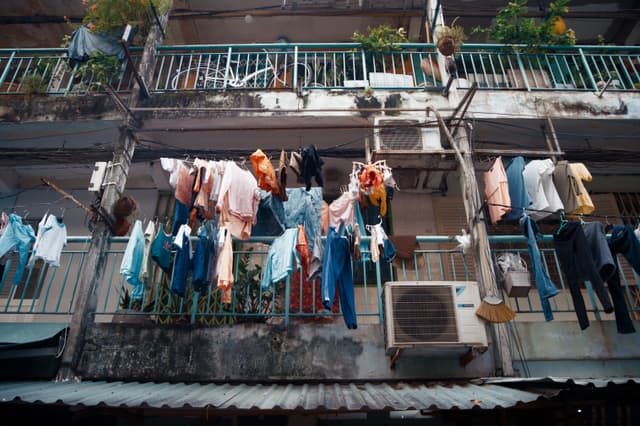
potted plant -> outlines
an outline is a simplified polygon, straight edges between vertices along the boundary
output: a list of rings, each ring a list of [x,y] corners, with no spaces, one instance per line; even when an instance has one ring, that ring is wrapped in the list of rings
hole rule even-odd
[[[472,33],[487,33],[491,39],[503,44],[508,45],[515,49],[519,49],[519,45],[524,45],[529,52],[540,52],[543,46],[556,45],[574,45],[576,40],[574,30],[567,28],[562,15],[568,12],[568,5],[571,0],[557,0],[550,3],[547,15],[542,21],[537,22],[535,18],[526,16],[528,9],[528,0],[512,0],[508,5],[501,9],[490,27],[486,28],[480,27],[475,27]]]
[[[439,27],[437,33],[436,32],[437,38],[436,47],[441,54],[445,56],[451,56],[459,49],[461,44],[467,39],[464,28],[456,24],[459,17],[456,17],[453,21],[450,26],[443,25]]]
[[[394,87],[409,85],[413,86],[413,66],[411,60],[411,55],[399,55],[395,53],[401,49],[399,43],[409,43],[406,32],[404,28],[393,28],[385,23],[376,27],[368,27],[366,35],[355,31],[351,39],[361,44],[363,49],[367,54],[367,69],[369,72],[369,77],[372,87]],[[397,58],[402,58],[404,62],[399,62]],[[396,72],[389,72],[392,70]]]
[[[150,2],[152,0],[82,0],[82,4],[86,6],[86,14],[82,22],[93,31],[110,36],[120,36],[124,27],[130,25],[137,29],[137,36],[141,38],[146,37],[153,21],[150,17],[152,13]],[[154,6],[158,14],[164,14],[169,6],[168,0],[154,0]]]

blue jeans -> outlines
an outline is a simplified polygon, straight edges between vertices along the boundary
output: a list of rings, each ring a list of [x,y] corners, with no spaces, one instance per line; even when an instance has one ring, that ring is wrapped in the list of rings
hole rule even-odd
[[[347,239],[343,238],[337,233],[333,227],[330,227],[327,235],[322,268],[322,298],[323,304],[326,309],[331,309],[335,294],[335,287],[338,286],[341,309],[346,326],[350,329],[357,329],[357,323],[351,261]]]
[[[300,223],[304,226],[310,252],[312,253],[316,235],[321,235],[320,223],[322,208],[322,189],[315,187],[308,192],[301,188],[287,188],[288,201],[283,203],[285,215],[285,222],[286,228],[296,228]]]
[[[521,229],[527,240],[531,262],[531,267],[533,271],[536,287],[538,291],[542,306],[545,320],[550,321],[554,319],[552,310],[548,299],[558,294],[559,291],[551,280],[547,271],[544,267],[541,254],[537,245],[537,241],[541,236],[537,225],[530,217],[525,215],[520,220]]]
[[[198,235],[198,240],[192,261],[193,269],[192,284],[194,291],[203,292],[206,288],[208,283],[209,261],[211,256],[210,253],[211,248],[210,241],[205,228],[203,225]]]
[[[173,223],[172,228],[172,236],[175,237],[181,225],[189,223],[189,219],[190,207],[182,203],[176,199]]]
[[[176,246],[176,252],[174,264],[172,280],[171,279],[170,291],[184,298],[187,280],[187,277],[192,266],[191,254],[190,253],[191,247],[188,235],[183,235],[182,248]]]

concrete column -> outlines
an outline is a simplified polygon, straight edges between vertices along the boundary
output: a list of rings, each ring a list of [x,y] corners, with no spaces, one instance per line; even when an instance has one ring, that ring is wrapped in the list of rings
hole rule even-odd
[[[98,284],[102,281],[106,263],[106,250],[108,249],[111,232],[107,224],[102,220],[98,220],[92,231],[92,237],[85,260],[84,266],[79,279],[78,289],[68,336],[57,377],[58,381],[81,380],[75,374],[81,355],[87,330],[94,322],[94,316],[97,306]],[[100,205],[103,211],[110,213],[114,203],[120,198],[124,191],[131,163],[135,150],[135,140],[130,130],[133,124],[133,118],[127,115],[120,129],[119,139],[114,144],[113,170],[108,176],[108,182],[103,192]],[[150,82],[153,76],[155,50],[162,40],[162,32],[155,24],[147,37],[143,54],[139,68],[139,72],[145,82]],[[139,86],[135,83],[129,102],[130,109],[137,105]],[[165,27],[168,20],[169,11],[159,18],[161,25]],[[167,10],[171,11],[172,1]]]

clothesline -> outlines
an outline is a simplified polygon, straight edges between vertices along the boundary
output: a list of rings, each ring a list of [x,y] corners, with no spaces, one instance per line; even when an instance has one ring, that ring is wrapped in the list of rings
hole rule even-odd
[[[483,210],[485,206],[489,205],[490,206],[505,207],[510,208],[514,210],[521,210],[553,214],[560,214],[562,210],[553,211],[547,210],[535,209],[527,207],[515,206],[497,203],[492,203],[485,201],[479,210]],[[610,218],[619,218],[624,221],[624,219],[634,220],[638,220],[640,216],[636,215],[632,216],[628,215],[610,215],[592,214],[594,213],[586,214],[577,214],[562,212],[568,216],[573,216],[597,218],[609,219]]]

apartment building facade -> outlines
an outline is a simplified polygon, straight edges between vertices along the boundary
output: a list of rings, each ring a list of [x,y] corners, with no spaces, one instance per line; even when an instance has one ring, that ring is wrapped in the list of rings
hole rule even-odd
[[[618,333],[614,313],[605,313],[590,282],[580,286],[590,327],[580,330],[569,283],[551,242],[563,218],[556,213],[540,221],[543,265],[560,293],[551,302],[554,320],[547,320],[535,285],[508,293],[495,261],[504,253],[519,253],[530,270],[533,266],[517,218],[492,224],[486,212],[483,175],[500,157],[506,163],[515,157],[584,163],[593,177],[586,185],[596,210],[573,220],[637,226],[640,207],[635,140],[640,117],[638,27],[628,22],[635,12],[627,3],[575,3],[566,19],[584,41],[603,33],[618,45],[554,46],[536,52],[473,40],[448,60],[437,51],[433,34],[459,14],[468,32],[473,24],[487,25],[501,2],[461,9],[459,2],[419,1],[302,2],[254,1],[239,7],[234,2],[174,1],[169,16],[159,16],[144,46],[130,48],[128,58],[107,89],[91,89],[92,76],[65,66],[67,50],[52,47],[64,23],[28,21],[29,9],[5,11],[13,34],[0,59],[2,166],[0,173],[0,209],[36,226],[47,213],[63,219],[69,236],[58,267],[37,263],[14,284],[18,261],[14,256],[5,262],[0,293],[3,366],[0,393],[5,412],[36,419],[56,413],[66,420],[104,417],[123,424],[129,421],[163,422],[162,418],[191,422],[307,424],[371,423],[476,424],[550,422],[554,424],[594,424],[608,418],[629,425],[640,415],[632,405],[640,366],[637,333]],[[260,148],[275,164],[282,150],[288,154],[313,145],[324,162],[319,199],[331,204],[344,193],[355,165],[382,161],[391,168],[398,187],[386,196],[388,214],[363,206],[362,258],[350,261],[357,329],[347,328],[337,301],[331,310],[322,305],[320,279],[308,281],[296,271],[264,293],[259,286],[274,236],[272,232],[233,242],[233,302],[223,304],[215,285],[196,290],[189,284],[182,298],[170,291],[171,275],[153,266],[140,304],[119,269],[130,238],[113,236],[113,203],[124,195],[134,197],[138,208],[128,221],[152,222],[168,231],[175,212],[174,189],[160,159],[233,161],[250,169],[250,155]],[[414,236],[417,246],[409,257],[392,262],[372,261],[367,229],[379,223],[392,236]],[[353,33],[381,24],[404,28],[414,41],[385,52],[371,52],[350,40]],[[517,315],[511,322],[495,323],[477,318],[475,311],[493,287]],[[625,305],[635,327],[639,301],[636,273],[621,255],[618,262]],[[50,69],[42,93],[26,93],[22,78],[45,62]],[[81,5],[67,2],[51,15],[82,16]],[[472,246],[463,252],[456,237],[471,234]],[[420,287],[404,299],[400,282]],[[305,188],[289,169],[289,188]],[[96,177],[99,162],[104,162],[104,176]],[[427,333],[426,342],[411,333]]]

